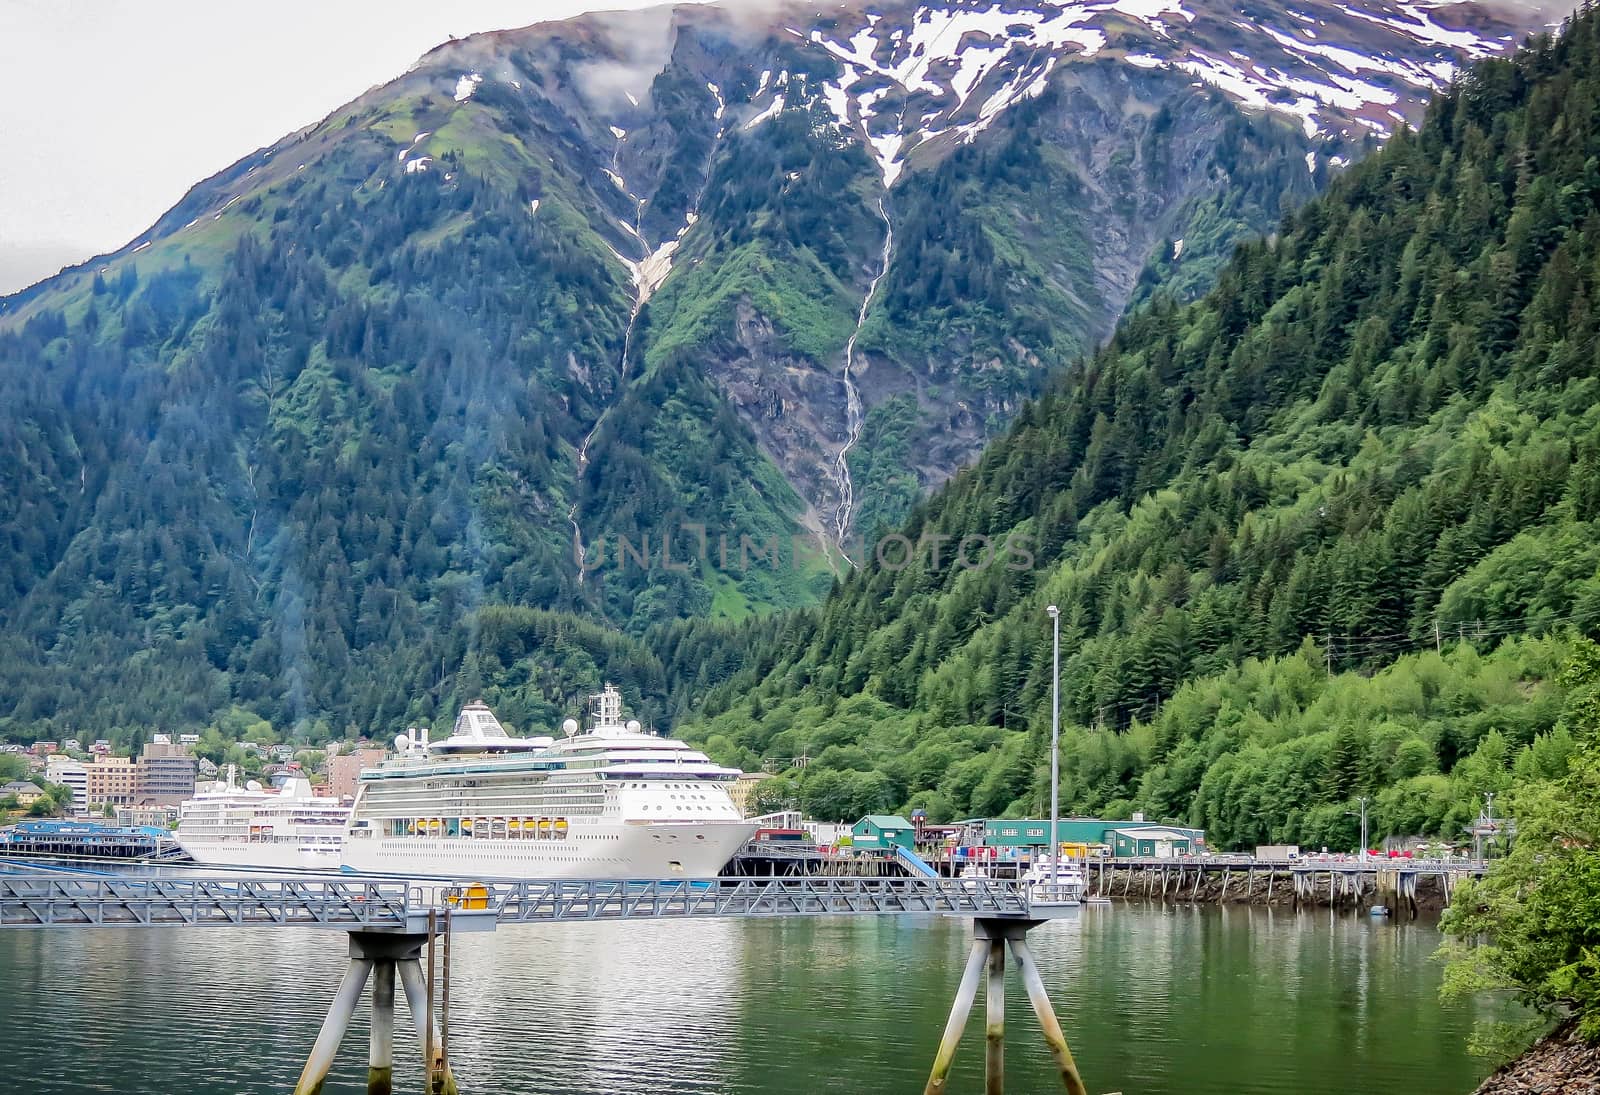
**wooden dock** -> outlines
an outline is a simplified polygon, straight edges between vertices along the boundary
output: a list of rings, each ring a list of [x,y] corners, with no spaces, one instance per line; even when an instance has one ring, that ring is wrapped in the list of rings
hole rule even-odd
[[[1461,879],[1480,877],[1486,868],[1482,862],[1379,860],[1304,860],[1292,863],[1266,863],[1218,857],[1198,859],[1096,859],[1086,863],[1090,893],[1096,896],[1176,903],[1249,903],[1303,908],[1324,907],[1336,910],[1363,911],[1379,904],[1413,919],[1426,908],[1447,907]]]

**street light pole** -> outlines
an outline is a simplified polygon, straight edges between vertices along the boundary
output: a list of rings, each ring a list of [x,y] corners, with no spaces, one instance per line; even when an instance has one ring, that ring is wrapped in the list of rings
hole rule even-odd
[[[1360,815],[1361,827],[1361,846],[1360,851],[1363,861],[1367,855],[1368,847],[1367,796],[1360,796],[1359,801],[1361,811]]]
[[[1051,618],[1053,638],[1052,677],[1051,781],[1051,795],[1049,836],[1051,852],[1051,887],[1059,886],[1059,858],[1060,846],[1058,828],[1059,800],[1059,731],[1060,713],[1059,694],[1060,690],[1059,673],[1060,644],[1059,637],[1059,607],[1053,604],[1047,607],[1047,614]]]

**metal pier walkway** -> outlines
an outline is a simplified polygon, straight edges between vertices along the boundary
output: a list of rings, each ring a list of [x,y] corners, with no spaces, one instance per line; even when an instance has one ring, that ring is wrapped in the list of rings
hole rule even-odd
[[[350,961],[295,1088],[295,1095],[321,1095],[338,1049],[370,984],[372,1002],[367,1088],[369,1095],[388,1095],[392,1091],[396,989],[402,988],[414,1023],[429,1095],[459,1095],[449,1056],[451,937],[455,930],[493,930],[498,924],[720,918],[775,918],[834,915],[941,914],[972,918],[975,937],[924,1095],[945,1095],[957,1044],[983,981],[987,981],[986,1092],[997,1095],[1003,1088],[1004,978],[1009,947],[1064,1088],[1071,1095],[1087,1094],[1024,936],[1041,922],[1071,912],[1070,906],[1034,902],[1027,888],[1015,882],[936,878],[744,878],[643,881],[590,880],[423,882],[340,876],[260,876],[137,878],[35,872],[0,876],[0,928],[72,928],[125,926],[308,926],[347,932]],[[436,965],[436,941],[442,942],[442,962]]]
[[[492,929],[496,924],[611,920],[931,913],[980,918],[1040,920],[1062,913],[1060,907],[1037,905],[1017,883],[927,878],[792,878],[638,881],[592,880],[452,883],[304,877],[160,878],[79,877],[43,873],[0,876],[0,928],[118,926],[312,926],[354,931],[425,932],[429,911],[450,907],[458,930]]]

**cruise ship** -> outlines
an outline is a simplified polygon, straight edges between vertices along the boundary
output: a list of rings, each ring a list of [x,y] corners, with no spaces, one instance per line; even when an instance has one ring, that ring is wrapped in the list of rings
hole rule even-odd
[[[591,724],[584,730],[571,718],[563,724],[564,737],[512,738],[482,701],[463,707],[448,738],[431,743],[425,730],[411,730],[396,739],[396,753],[381,766],[363,771],[341,860],[348,870],[419,877],[507,879],[612,878],[635,879],[714,878],[758,827],[733,804],[727,790],[739,770],[719,766],[686,744],[644,732],[637,721],[623,721],[621,695],[610,685],[591,698]]]
[[[336,870],[351,807],[336,800],[314,796],[308,778],[292,775],[276,789],[267,789],[254,779],[241,788],[235,781],[235,769],[229,765],[226,779],[202,785],[194,798],[181,803],[176,838],[180,848],[199,864],[267,869]]]

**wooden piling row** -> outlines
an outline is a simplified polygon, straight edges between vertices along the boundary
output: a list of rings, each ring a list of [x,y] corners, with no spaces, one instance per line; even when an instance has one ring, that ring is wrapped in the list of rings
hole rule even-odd
[[[1103,896],[1130,897],[1136,892],[1149,902],[1290,904],[1295,909],[1316,907],[1355,912],[1379,904],[1415,917],[1423,904],[1418,887],[1436,886],[1446,906],[1453,896],[1457,880],[1447,870],[1381,865],[1345,870],[1309,865],[1281,865],[1177,862],[1168,864],[1100,862],[1089,866],[1090,890]],[[1280,879],[1288,882],[1286,889],[1278,889]]]

